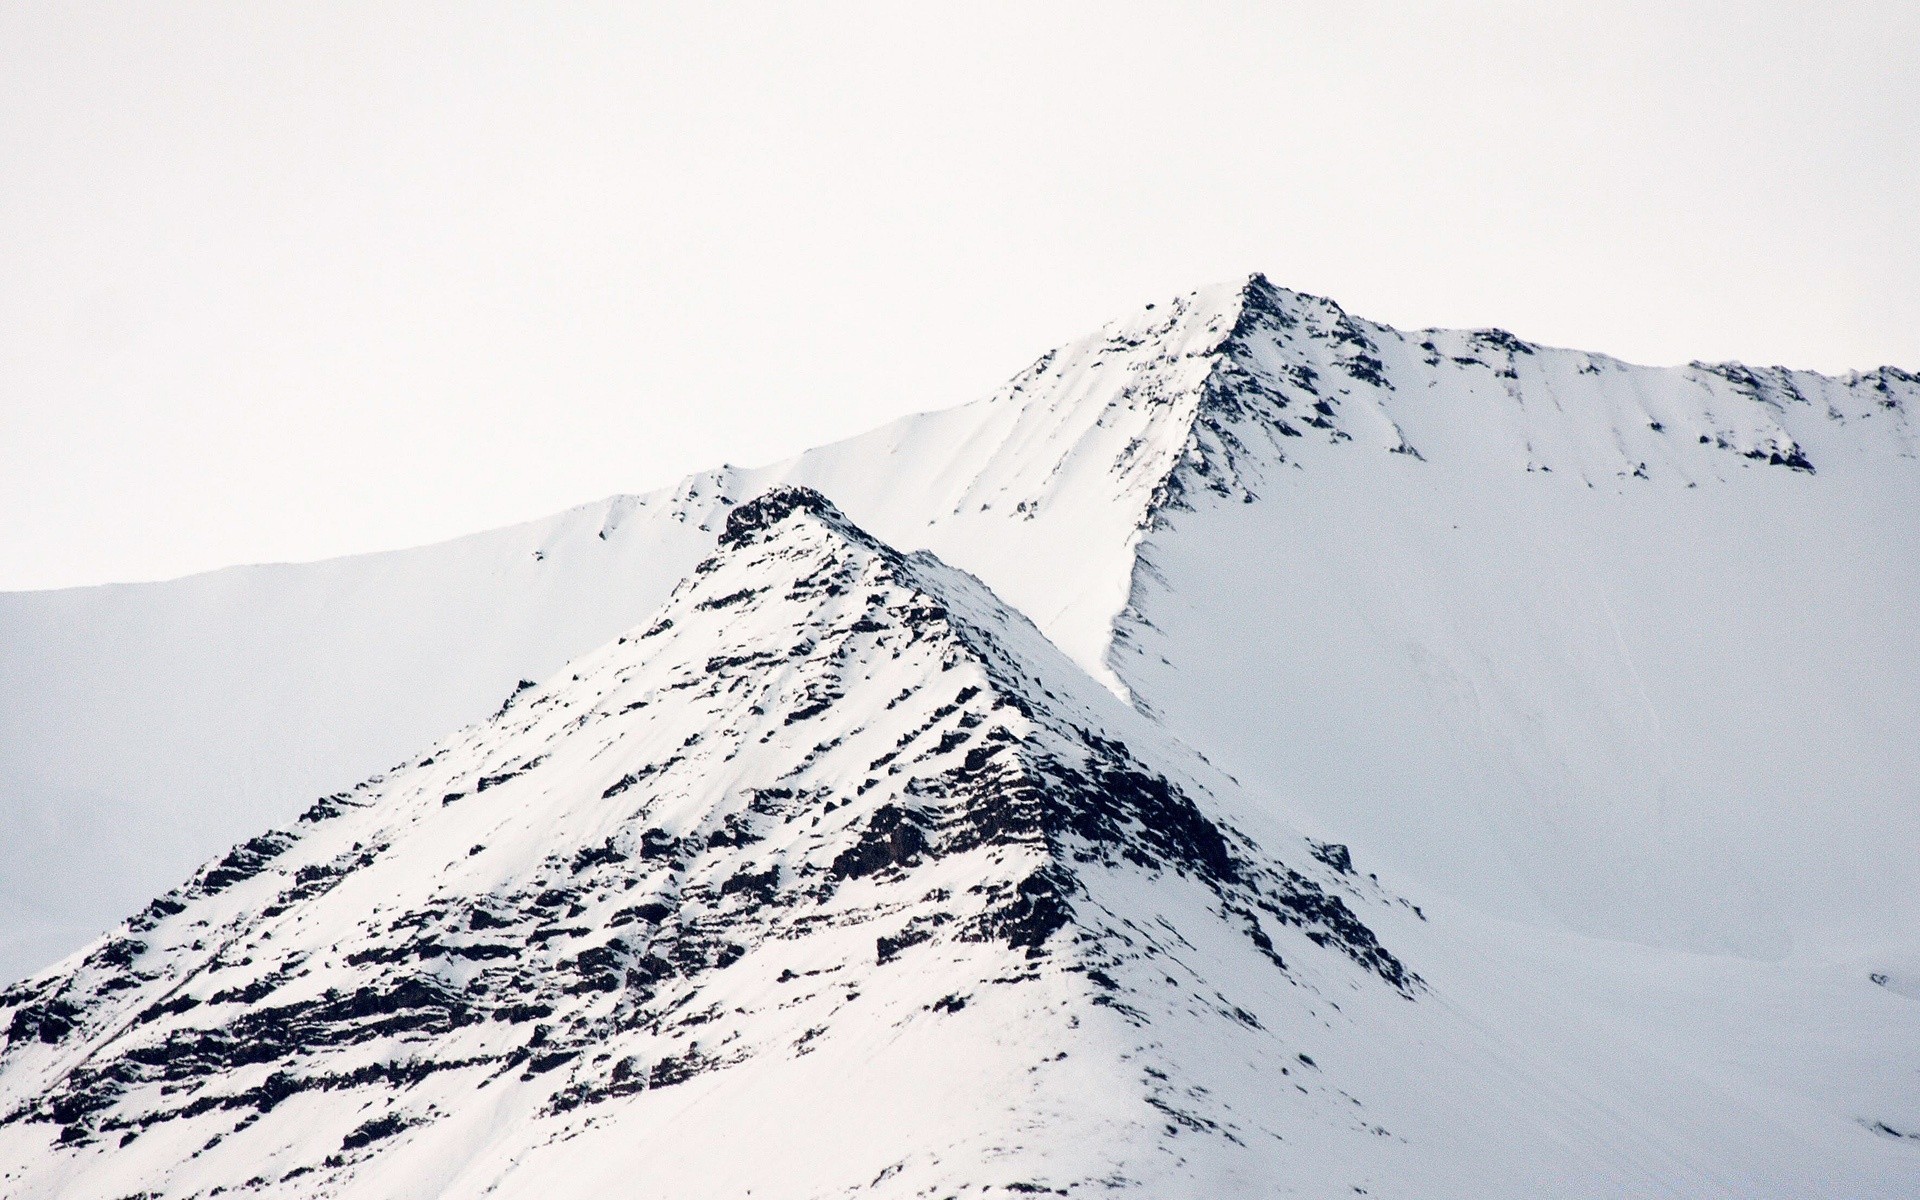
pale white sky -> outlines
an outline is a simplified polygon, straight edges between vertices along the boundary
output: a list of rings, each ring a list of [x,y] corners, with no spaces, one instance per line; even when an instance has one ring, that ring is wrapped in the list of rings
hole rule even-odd
[[[765,461],[911,411],[979,398],[1041,351],[1142,303],[1253,269],[1399,325],[1501,325],[1531,338],[1654,362],[1731,358],[1834,369],[1920,359],[1920,3],[1643,4],[527,5],[10,4],[0,9],[0,589],[161,577],[242,561],[298,559],[434,540],[669,481],[700,466]]]

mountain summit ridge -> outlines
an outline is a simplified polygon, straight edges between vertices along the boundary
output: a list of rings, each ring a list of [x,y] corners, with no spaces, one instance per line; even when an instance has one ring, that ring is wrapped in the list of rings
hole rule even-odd
[[[21,971],[208,865],[105,941],[5,992],[0,1191],[207,1194],[405,1179],[418,1197],[632,1190],[636,1177],[675,1197],[1142,1190],[1157,1195],[1591,1196],[1911,1196],[1920,887],[1914,857],[1920,514],[1912,376],[1636,367],[1491,331],[1398,331],[1250,278],[1153,305],[1044,356],[987,401],[910,418],[769,467],[701,472],[670,488],[419,551],[0,601],[0,906],[67,919],[65,939],[12,947]]]
[[[258,819],[291,817],[305,796],[350,782],[489,709],[517,679],[541,677],[636,621],[710,548],[729,507],[782,482],[818,486],[890,544],[931,550],[986,580],[1111,690],[1143,701],[1126,665],[1162,559],[1151,531],[1184,505],[1259,502],[1308,469],[1329,486],[1336,475],[1367,471],[1426,495],[1500,491],[1522,476],[1521,507],[1568,488],[1591,489],[1612,505],[1677,504],[1669,488],[1694,489],[1684,507],[1701,508],[1726,489],[1800,507],[1849,496],[1898,495],[1914,471],[1920,377],[1892,368],[1834,378],[1778,368],[1640,367],[1488,331],[1396,331],[1257,274],[1152,305],[1045,355],[986,401],[916,416],[764,468],[717,468],[644,495],[611,497],[543,520],[431,547],[303,565],[235,569],[171,582],[0,596],[0,723],[0,792],[15,797],[20,817],[0,833],[0,912],[19,933],[0,943],[0,975],[15,975],[75,945]],[[390,686],[393,662],[410,663],[407,687]],[[140,815],[162,806],[174,816],[159,826]],[[197,630],[218,630],[218,653]]]
[[[1084,677],[979,583],[925,554],[904,556],[859,529],[816,490],[784,487],[733,508],[718,545],[648,623],[388,775],[315,803],[296,825],[240,844],[72,961],[0,993],[0,1171],[11,1195],[199,1195],[214,1187],[265,1195],[386,1195],[402,1181],[454,1173],[458,1195],[534,1185],[526,1167],[622,1106],[755,1062],[768,1072],[885,1022],[939,1025],[966,1006],[1029,1011],[1035,987],[1071,1019],[1043,1019],[1100,1070],[1100,1043],[1070,1031],[1113,1005],[1103,1038],[1149,1028],[1195,984],[1223,987],[1191,957],[1206,925],[1273,976],[1264,991],[1310,995],[1359,976],[1410,1000],[1423,986],[1355,914],[1391,901],[1298,845],[1298,870],[1195,805],[1204,772]],[[1286,1057],[1248,1007],[1201,1018],[1270,1060]],[[519,1115],[480,1146],[453,1137],[472,1089],[481,1108]],[[1185,1099],[1182,1118],[1239,1146],[1251,1113],[1216,1112]],[[888,1191],[978,1181],[922,1160]],[[1143,1131],[1157,1124],[1153,1098],[1184,1066],[1166,1062],[1128,1120]],[[648,1194],[689,1195],[696,1182],[639,1170]],[[1161,1168],[1182,1156],[1107,1148]],[[1067,1096],[1051,1097],[1058,1120],[1081,1120]],[[813,1168],[853,1184],[830,1156]]]

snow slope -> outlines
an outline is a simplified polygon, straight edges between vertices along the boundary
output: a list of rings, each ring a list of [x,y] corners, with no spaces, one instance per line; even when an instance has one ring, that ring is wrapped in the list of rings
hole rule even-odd
[[[1588,354],[1531,347],[1498,332],[1404,334],[1346,317],[1330,305],[1255,287],[1203,400],[1193,445],[1152,516],[1111,663],[1135,695],[1173,731],[1237,774],[1261,776],[1297,800],[1296,819],[1366,846],[1424,881],[1496,912],[1612,937],[1772,959],[1805,947],[1868,954],[1911,946],[1920,917],[1920,641],[1920,467],[1909,412],[1920,399],[1912,378],[1889,370],[1847,380],[1729,367],[1647,371]]]
[[[1427,913],[1375,882],[1345,847],[1307,840],[1271,819],[1272,797],[1241,789],[1100,686],[976,580],[924,554],[903,556],[862,532],[815,492],[783,488],[733,510],[718,546],[653,617],[399,767],[233,849],[68,962],[0,993],[0,1182],[9,1196],[776,1196],[1114,1193],[1166,1196],[1897,1196],[1911,1194],[1919,1008],[1873,981],[1547,934],[1449,906]]]
[[[1890,962],[1914,925],[1915,735],[1920,500],[1911,417],[1920,382],[1893,368],[1839,378],[1735,367],[1645,368],[1527,344],[1499,331],[1401,333],[1255,277],[1156,305],[1047,355],[986,401],[912,418],[764,469],[711,471],[645,497],[619,497],[536,523],[418,550],[298,566],[246,568],[167,583],[0,596],[0,908],[13,976],[77,943],[232,839],[398,758],[641,618],[710,546],[728,507],[780,481],[816,485],[891,544],[928,549],[983,578],[1085,668],[1244,780],[1260,780],[1300,823],[1349,836],[1437,891],[1533,924],[1765,957],[1832,943]]]
[[[347,786],[450,730],[489,712],[522,678],[540,678],[639,619],[712,544],[715,529],[700,527],[701,496],[665,495],[610,500],[530,524],[415,550],[306,564],[234,568],[175,581],[0,596],[0,798],[0,976],[12,977],[71,950],[241,833],[290,818],[316,795]]]
[[[782,480],[826,488],[903,546],[932,546],[981,572],[1001,575],[1011,598],[1097,669],[1111,617],[1126,601],[1128,548],[1147,497],[1169,464],[1165,448],[1107,475],[1141,417],[1114,427],[1098,375],[1074,371],[1066,388],[1046,381],[1040,404],[1026,402],[1027,381],[1048,380],[1047,359],[986,403],[920,416],[762,470],[717,469],[648,496],[611,498],[545,520],[420,549],[307,564],[236,568],[176,581],[0,596],[0,978],[15,976],[74,947],[248,828],[289,818],[316,794],[342,787],[490,709],[522,679],[542,677],[645,615],[711,546],[728,506]],[[1159,335],[1195,347],[1218,335],[1219,312],[1194,299],[1172,306],[1189,315]],[[1197,380],[1205,369],[1196,356],[1158,390]],[[1067,355],[1099,354],[1096,338]]]
[[[924,1194],[927,1187],[1123,1178],[1157,1191],[1201,1168],[1260,1178],[1272,1161],[1263,1144],[1308,1119],[1363,1148],[1375,1136],[1336,1089],[1303,1064],[1297,1021],[1356,992],[1404,1007],[1421,986],[1353,912],[1394,902],[1315,858],[1311,843],[1290,839],[1297,870],[1195,806],[1212,800],[1200,767],[1083,674],[975,581],[926,556],[904,558],[853,527],[817,493],[787,489],[734,510],[721,546],[651,620],[404,766],[237,847],[75,959],[0,996],[0,1178],[10,1196],[200,1195],[211,1189],[297,1196],[584,1194],[617,1179],[624,1194],[666,1196],[837,1193],[879,1180],[879,1195]],[[837,1126],[790,1154],[709,1156],[801,1108],[830,1113]],[[1238,1104],[1260,1070],[1301,1074],[1310,1086]],[[1229,1060],[1175,1054],[1153,1036],[1192,1039]]]

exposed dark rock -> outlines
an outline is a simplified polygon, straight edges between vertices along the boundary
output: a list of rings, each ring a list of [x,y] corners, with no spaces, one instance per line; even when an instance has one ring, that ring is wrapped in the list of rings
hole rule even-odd
[[[1339,843],[1309,841],[1310,852],[1316,859],[1342,875],[1352,875],[1354,871],[1349,848]]]
[[[875,811],[858,843],[835,857],[830,872],[837,879],[854,879],[873,874],[888,867],[911,865],[927,847],[926,837],[919,825],[906,811],[888,803]]]
[[[779,487],[729,511],[725,528],[717,543],[723,548],[740,545],[773,526],[796,511],[806,511],[830,519],[843,526],[849,525],[837,508],[816,490],[802,487]]]
[[[351,1151],[398,1134],[413,1124],[401,1114],[392,1113],[367,1121],[343,1137],[341,1150]]]
[[[256,837],[236,847],[220,860],[202,872],[194,884],[203,894],[215,894],[256,875],[295,842],[296,836],[290,832],[274,831]]]

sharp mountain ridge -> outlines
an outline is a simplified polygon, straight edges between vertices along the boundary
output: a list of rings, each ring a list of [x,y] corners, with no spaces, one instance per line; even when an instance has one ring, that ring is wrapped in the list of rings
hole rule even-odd
[[[969,575],[874,541],[816,492],[786,487],[733,508],[717,546],[651,620],[386,775],[313,804],[296,823],[241,843],[65,964],[0,992],[0,1180],[10,1196],[251,1195],[540,1194],[551,1171],[584,1171],[569,1143],[606,1123],[676,1127],[683,1086],[707,1081],[707,1110],[725,1113],[730,1076],[752,1064],[761,1090],[800,1060],[892,1031],[905,1065],[922,1067],[970,1007],[1010,1024],[1033,1072],[1072,1054],[1087,1061],[1055,1074],[1110,1073],[1096,1119],[1064,1083],[1034,1079],[941,1136],[995,1139],[993,1154],[949,1166],[914,1134],[887,1141],[898,1163],[845,1161],[828,1145],[799,1167],[840,1188],[887,1176],[882,1195],[921,1195],[930,1184],[1087,1185],[1094,1175],[1015,1117],[1087,1126],[1083,1155],[1113,1187],[1175,1176],[1198,1152],[1232,1156],[1281,1127],[1271,1108],[1227,1106],[1216,1066],[1164,1053],[1159,1026],[1173,1024],[1279,1076],[1309,1069],[1275,1013],[1333,1012],[1356,986],[1412,1002],[1424,985],[1373,933],[1361,913],[1405,906],[1355,874],[1346,850],[1291,838],[1288,863],[1223,819],[1230,784],[1121,705]],[[626,1183],[646,1195],[730,1194],[725,1186],[634,1159]],[[1368,1137],[1337,1088],[1317,1079],[1297,1096]],[[496,1122],[476,1140],[471,1113]]]
[[[70,959],[7,990],[0,1022],[0,1194],[397,1196],[1022,1194],[1819,1197],[1915,1194],[1920,778],[1920,471],[1911,422],[1920,380],[1893,367],[1839,377],[1717,364],[1648,369],[1490,331],[1399,331],[1255,276],[1152,305],[1047,354],[980,403],[913,417],[765,468],[703,471],[671,487],[416,551],[0,599],[0,957],[11,979],[82,945],[211,858],[194,878]]]
[[[1134,695],[1125,642],[1159,556],[1146,544],[1169,511],[1277,497],[1310,468],[1323,479],[1358,470],[1486,491],[1515,476],[1593,490],[1599,502],[1671,504],[1668,488],[1780,493],[1762,474],[1795,477],[1798,495],[1866,494],[1912,476],[1920,379],[1894,366],[1840,376],[1729,364],[1650,368],[1530,343],[1499,330],[1400,332],[1256,276],[1161,302],[1050,352],[982,402],[917,416],[762,469],[718,468],[648,494],[613,497],[535,522],[430,547],[309,564],[245,567],[163,583],[0,595],[0,789],[15,799],[0,824],[0,974],[17,974],[73,946],[259,819],[287,820],[305,797],[364,776],[446,730],[481,716],[516,679],[542,677],[639,620],[712,545],[731,506],[782,482],[817,487],[893,545],[930,549],[985,580],[1112,690]],[[391,686],[394,663],[406,664],[407,686]]]

